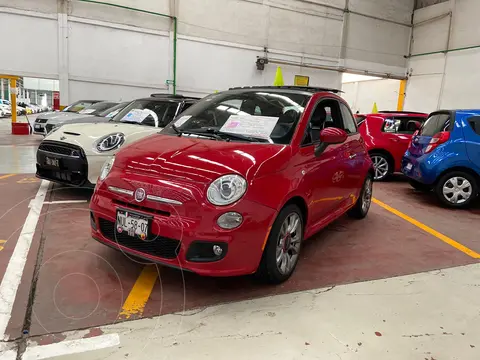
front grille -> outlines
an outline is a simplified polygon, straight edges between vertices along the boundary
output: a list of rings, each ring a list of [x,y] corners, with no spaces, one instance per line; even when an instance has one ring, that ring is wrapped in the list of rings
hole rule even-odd
[[[81,148],[71,145],[62,143],[49,142],[45,141],[40,144],[39,149],[40,150],[55,154],[66,155],[64,156],[80,157],[84,158]]]
[[[123,207],[130,208],[156,214],[164,216],[170,216],[171,214],[170,212],[159,210],[130,203],[118,200],[114,199],[116,200],[113,200],[114,203]]]
[[[87,180],[86,173],[77,173],[61,171],[45,168],[37,166],[37,175],[42,178],[69,184],[77,186],[83,185]]]
[[[99,218],[99,227],[101,232],[106,238],[130,249],[154,256],[169,259],[173,259],[177,257],[180,246],[180,241],[158,236],[154,234],[149,234],[148,238],[145,241],[138,238],[129,236],[125,233],[118,233],[115,228],[115,223],[111,221],[101,218]]]
[[[36,121],[34,122],[39,123],[45,123],[49,120],[47,119],[36,119]]]

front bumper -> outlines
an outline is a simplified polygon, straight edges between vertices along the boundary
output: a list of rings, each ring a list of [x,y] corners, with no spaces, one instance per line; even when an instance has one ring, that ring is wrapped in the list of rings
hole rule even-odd
[[[36,176],[39,178],[62,184],[80,187],[84,186],[93,187],[94,185],[88,181],[88,163],[84,151],[79,147],[69,144],[51,141],[42,141],[37,152]]]
[[[97,188],[90,204],[92,237],[103,244],[121,251],[128,255],[132,255],[164,265],[189,271],[205,276],[236,276],[254,273],[257,269],[261,259],[265,242],[268,236],[269,230],[276,216],[276,210],[250,201],[242,200],[229,209],[212,208],[208,210],[202,205],[198,209],[197,214],[193,215],[180,214],[182,205],[165,205],[165,211],[150,207],[147,200],[142,206],[133,200]],[[145,240],[118,232],[116,226],[116,209],[122,209],[152,217],[149,233],[152,234]],[[244,221],[239,227],[233,230],[222,230],[216,224],[216,219],[226,211],[236,211],[242,214]],[[210,256],[206,253],[212,249],[214,245],[222,246],[224,253],[219,257]]]

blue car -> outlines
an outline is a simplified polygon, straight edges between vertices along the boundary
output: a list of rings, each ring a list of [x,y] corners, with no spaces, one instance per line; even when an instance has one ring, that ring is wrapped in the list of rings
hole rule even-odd
[[[451,111],[438,111],[431,114],[418,132],[414,134],[408,149],[402,158],[401,170],[409,179],[411,185],[417,190],[426,191],[434,190],[441,202],[450,207],[461,208],[469,206],[478,194],[480,183],[480,110],[455,110]]]

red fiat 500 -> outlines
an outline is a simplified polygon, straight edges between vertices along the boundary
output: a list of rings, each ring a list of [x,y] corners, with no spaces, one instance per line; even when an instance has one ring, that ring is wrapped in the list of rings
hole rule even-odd
[[[345,101],[329,89],[286,87],[250,87],[233,89],[207,96],[178,117],[158,135],[154,135],[129,145],[104,165],[91,202],[91,224],[93,237],[102,243],[144,259],[210,276],[230,276],[256,273],[265,280],[276,283],[286,280],[295,269],[303,241],[346,212],[356,218],[365,218],[371,203],[373,167],[351,111]]]
[[[428,114],[423,113],[383,111],[378,113],[365,115],[356,115],[356,118],[360,132],[365,141],[369,154],[373,162],[375,170],[374,180],[380,181],[385,179],[394,172],[400,172],[402,158],[408,148],[414,132],[420,128],[422,124],[426,121]]]

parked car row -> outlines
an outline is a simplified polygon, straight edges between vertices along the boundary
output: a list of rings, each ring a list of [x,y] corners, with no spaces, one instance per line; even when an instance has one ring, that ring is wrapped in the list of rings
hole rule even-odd
[[[345,213],[358,219],[367,216],[371,201],[374,170],[349,106],[334,90],[302,87],[248,87],[212,94],[202,99],[158,94],[131,102],[110,120],[86,124],[69,123],[52,130],[41,143],[37,155],[37,176],[64,184],[80,186],[96,185],[89,209],[92,237],[103,244],[137,257],[209,276],[228,276],[254,274],[272,283],[284,282],[293,272],[300,257],[303,241]]]
[[[382,180],[398,170],[408,176],[415,189],[435,190],[445,204],[455,207],[467,206],[477,195],[480,172],[480,111],[443,111],[430,114],[387,111],[354,117],[347,103],[332,89],[284,86],[234,88],[199,99],[177,95],[156,94],[124,104],[117,104],[101,113],[95,113],[103,102],[86,100],[70,105],[67,111],[51,114],[43,124],[45,139],[41,142],[37,154],[37,177],[64,184],[95,187],[90,204],[91,236],[101,243],[130,255],[207,276],[230,276],[254,274],[271,283],[280,283],[291,276],[299,260],[303,242],[328,224],[344,214],[360,219],[366,216],[371,205],[373,180]],[[104,115],[115,108],[115,116]],[[46,130],[51,119],[53,128]]]
[[[393,172],[400,172],[407,176],[412,187],[420,191],[434,191],[437,197],[444,205],[455,208],[466,208],[478,197],[480,182],[480,110],[466,110],[448,111],[442,110],[430,114],[406,112],[393,112],[383,111],[376,114],[360,115],[356,116],[357,123],[375,168],[375,174],[374,179],[379,181],[387,179]]]
[[[46,111],[48,111],[48,107],[30,103],[29,104],[22,102],[18,102],[16,108],[17,115],[21,115],[34,114]],[[6,100],[0,99],[0,117],[10,117],[12,113],[10,101]]]

